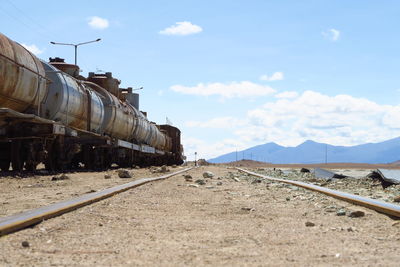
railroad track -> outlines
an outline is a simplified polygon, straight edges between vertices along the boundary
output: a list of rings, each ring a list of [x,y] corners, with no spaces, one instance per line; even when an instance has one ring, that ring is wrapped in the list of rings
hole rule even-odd
[[[300,187],[311,190],[328,195],[337,199],[343,200],[351,203],[356,205],[363,206],[376,211],[395,217],[400,218],[400,206],[393,204],[364,197],[343,192],[319,186],[298,181],[281,179],[269,176],[263,175],[240,168],[235,168],[238,170],[245,173],[273,181],[284,183]]]
[[[50,205],[31,210],[14,215],[8,216],[0,219],[0,236],[1,236],[18,231],[46,220],[94,203],[117,194],[142,185],[151,182],[166,179],[175,175],[186,172],[194,167],[191,167],[169,174],[153,178],[144,178],[96,192],[86,194],[82,196]]]

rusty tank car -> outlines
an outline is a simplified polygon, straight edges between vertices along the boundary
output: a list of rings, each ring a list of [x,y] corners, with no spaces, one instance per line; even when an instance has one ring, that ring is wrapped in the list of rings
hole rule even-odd
[[[115,164],[125,167],[135,165],[148,165],[181,164],[184,158],[179,129],[170,125],[158,125],[148,120],[145,112],[139,111],[139,95],[133,92],[132,88],[119,88],[120,81],[112,76],[111,72],[98,74],[90,73],[88,77],[79,76],[79,66],[65,63],[62,58],[50,58],[49,63],[39,59],[21,45],[0,34],[0,169],[6,171],[11,169],[16,171],[33,170],[42,162],[48,170],[61,170],[83,166],[90,169],[103,169]]]

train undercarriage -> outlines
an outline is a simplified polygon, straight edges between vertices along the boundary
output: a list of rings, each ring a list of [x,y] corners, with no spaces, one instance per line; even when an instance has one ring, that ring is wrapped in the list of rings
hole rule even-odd
[[[137,144],[112,138],[81,130],[70,128],[53,121],[41,118],[32,114],[24,114],[8,109],[2,108],[0,111],[0,170],[7,171],[11,169],[14,171],[34,171],[42,163],[47,170],[54,171],[60,171],[72,169],[76,169],[81,167],[91,170],[99,170],[108,169],[114,164],[120,167],[145,166],[170,164],[182,164],[181,160],[174,153],[161,151],[144,144]]]

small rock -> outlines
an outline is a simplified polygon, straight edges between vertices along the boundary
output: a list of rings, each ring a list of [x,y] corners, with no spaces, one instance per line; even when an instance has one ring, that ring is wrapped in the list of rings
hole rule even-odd
[[[189,182],[193,181],[193,179],[191,175],[185,174],[187,175],[183,175],[185,180]]]
[[[150,167],[150,172],[153,173],[157,173],[161,172],[160,168],[156,168],[152,167],[151,169]]]
[[[28,241],[24,241],[21,243],[22,247],[26,247],[24,248],[30,247],[30,245]]]
[[[346,215],[346,211],[342,209],[339,209],[336,213],[337,216],[345,216]]]
[[[52,177],[51,181],[68,180],[69,178],[70,180],[69,176],[68,176],[64,174],[60,175],[62,176],[56,176]]]
[[[363,211],[357,210],[359,211],[352,211],[347,215],[350,217],[354,218],[361,217],[365,216],[365,213]]]
[[[252,181],[252,184],[262,183],[262,179],[256,179]]]
[[[103,224],[101,223],[97,224],[100,226],[103,226]]]
[[[290,201],[290,197],[286,197],[286,201]]]
[[[216,187],[212,186],[206,186],[206,189],[214,189]]]
[[[136,169],[140,169],[140,166],[135,165],[137,166],[133,167]]]
[[[132,178],[132,174],[127,170],[123,169],[119,169],[121,170],[118,170],[118,176],[121,178]]]
[[[214,176],[214,174],[212,172],[208,171],[207,171],[203,173],[203,177],[206,178],[213,178]]]
[[[224,183],[221,182],[218,182],[217,185],[220,186]]]
[[[177,168],[177,165],[175,164],[170,167],[174,168]]]
[[[335,212],[336,211],[336,207],[334,206],[329,206],[324,210],[327,212]]]
[[[109,174],[105,174],[104,177],[106,179],[111,179],[112,176]]]
[[[234,177],[232,179],[237,182],[241,182],[240,181],[238,178]]]
[[[308,221],[305,223],[306,228],[307,227],[311,227],[315,226],[315,223]]]
[[[310,170],[306,168],[301,168],[300,172],[303,173],[310,173]]]
[[[197,188],[200,186],[196,184],[190,184],[187,186]]]
[[[194,182],[200,185],[205,185],[206,183],[203,179],[199,179]]]
[[[166,165],[162,165],[164,166],[161,166],[160,171],[162,173],[169,172],[169,170]]]
[[[392,201],[396,202],[400,202],[400,195],[393,198],[395,199]]]
[[[90,190],[84,193],[93,193],[97,191],[93,189]]]
[[[255,211],[255,209],[254,208],[246,207],[242,207],[241,210],[248,211]]]

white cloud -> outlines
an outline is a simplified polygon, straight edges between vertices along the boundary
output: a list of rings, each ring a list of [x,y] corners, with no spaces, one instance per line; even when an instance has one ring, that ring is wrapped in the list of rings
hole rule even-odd
[[[294,98],[298,97],[299,94],[297,92],[293,91],[284,91],[286,92],[279,93],[274,96],[277,98]]]
[[[197,95],[206,96],[215,95],[219,95],[225,98],[242,97],[263,96],[272,94],[276,91],[274,89],[268,86],[253,83],[249,81],[242,81],[242,82],[218,83],[214,83],[206,84],[200,83],[195,86],[191,87],[184,86],[180,85],[174,85],[169,88],[174,91],[185,94]]]
[[[333,29],[330,29],[326,31],[322,32],[322,35],[326,38],[334,42],[339,40],[339,39],[341,32],[339,30],[335,29],[331,28]]]
[[[252,139],[279,142],[277,143],[288,145],[295,145],[307,139],[339,145],[350,145],[380,141],[394,137],[398,135],[400,124],[393,123],[395,118],[400,119],[400,107],[396,106],[380,105],[367,99],[357,98],[347,95],[328,96],[317,92],[307,91],[301,95],[293,99],[279,99],[274,102],[268,102],[262,107],[248,112],[249,126],[255,127],[259,127],[255,133],[252,128],[244,128],[238,130],[237,134]]]
[[[176,22],[176,24],[166,28],[158,33],[166,35],[187,35],[194,34],[202,32],[203,29],[200,26],[192,24],[193,23],[186,21],[182,21],[184,22]]]
[[[248,111],[244,118],[222,117],[213,118],[204,122],[191,122],[186,126],[215,129],[224,127],[233,136],[238,148],[245,148],[269,142],[275,142],[281,145],[290,146],[296,146],[308,139],[335,145],[354,145],[372,142],[379,142],[400,136],[400,105],[381,105],[364,98],[358,98],[348,95],[329,96],[313,91],[306,91],[301,94],[288,98],[279,98],[266,103],[262,106]],[[209,158],[229,152],[234,152],[236,148],[223,141],[209,145],[205,142],[199,145],[193,144],[193,151],[198,150],[211,155]],[[202,146],[207,146],[205,150]]]
[[[260,80],[267,81],[275,81],[282,80],[284,79],[284,75],[283,72],[276,72],[271,75],[272,76],[264,75],[260,76]]]
[[[34,44],[30,45],[29,45],[22,43],[21,45],[31,52],[36,55],[42,54],[45,51],[40,49]]]
[[[109,26],[109,21],[107,19],[96,16],[93,16],[88,18],[88,24],[91,28],[96,29],[102,30],[108,28]]]
[[[231,117],[217,117],[219,118],[214,118],[204,122],[194,121],[190,121],[186,122],[186,126],[190,127],[211,128],[219,128],[223,129],[234,128],[245,124],[245,122],[246,121]]]

